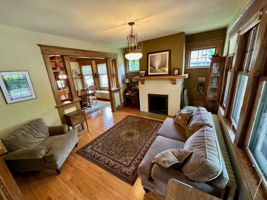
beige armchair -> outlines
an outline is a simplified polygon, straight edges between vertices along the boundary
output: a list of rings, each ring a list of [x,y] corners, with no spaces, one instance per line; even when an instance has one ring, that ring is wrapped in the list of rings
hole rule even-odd
[[[8,152],[4,158],[8,166],[12,172],[19,173],[30,171],[57,170],[55,171],[59,174],[61,171],[60,169],[63,164],[72,150],[78,143],[78,139],[76,130],[68,130],[68,126],[65,125],[61,126],[57,126],[49,127],[44,123],[42,119],[37,119],[26,124],[20,127],[14,131],[6,135],[1,139],[6,148],[7,148]]]

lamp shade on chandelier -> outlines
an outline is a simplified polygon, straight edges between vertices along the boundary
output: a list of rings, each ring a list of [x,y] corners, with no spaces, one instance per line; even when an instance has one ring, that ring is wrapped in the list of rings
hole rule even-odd
[[[142,43],[138,42],[138,34],[133,32],[133,25],[136,23],[132,22],[127,23],[131,26],[131,29],[129,35],[127,36],[128,44],[128,48],[125,49],[125,58],[128,60],[138,60],[143,57],[142,50]]]

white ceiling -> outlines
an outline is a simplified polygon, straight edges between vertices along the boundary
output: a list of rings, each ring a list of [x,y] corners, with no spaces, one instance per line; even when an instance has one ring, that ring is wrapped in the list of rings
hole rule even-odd
[[[25,29],[38,32],[69,37],[77,39],[106,43],[115,47],[122,47],[127,45],[126,37],[129,31],[128,21],[136,21],[135,29],[138,33],[141,40],[145,40],[176,33],[183,31],[188,34],[224,27],[226,27],[233,18],[236,12],[248,0],[131,0],[36,0],[0,0],[0,24],[3,25]]]

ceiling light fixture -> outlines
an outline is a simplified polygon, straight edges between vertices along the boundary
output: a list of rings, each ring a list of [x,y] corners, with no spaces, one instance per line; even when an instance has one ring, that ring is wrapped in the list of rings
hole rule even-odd
[[[133,32],[133,25],[136,23],[132,22],[130,22],[127,24],[131,26],[131,29],[129,35],[127,36],[128,44],[128,48],[125,49],[125,58],[128,60],[138,60],[143,57],[142,50],[142,43],[140,42],[138,42],[138,34]]]

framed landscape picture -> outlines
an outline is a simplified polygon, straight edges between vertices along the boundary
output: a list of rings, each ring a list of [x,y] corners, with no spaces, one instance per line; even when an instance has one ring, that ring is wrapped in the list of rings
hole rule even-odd
[[[147,72],[148,70],[148,75],[169,75],[170,73],[170,50],[164,50],[164,51],[148,53],[148,59],[147,57],[148,63],[148,67]]]
[[[28,71],[10,71],[8,72],[0,72],[0,86],[3,94],[7,103],[9,104],[13,103],[32,99],[36,98],[35,92],[31,81],[30,76]]]

